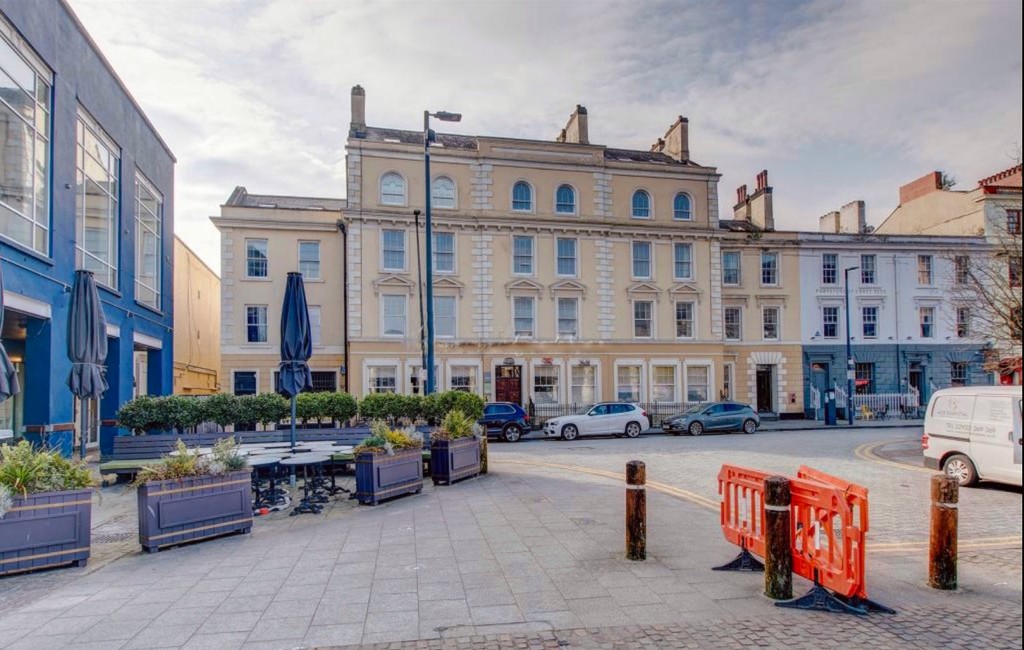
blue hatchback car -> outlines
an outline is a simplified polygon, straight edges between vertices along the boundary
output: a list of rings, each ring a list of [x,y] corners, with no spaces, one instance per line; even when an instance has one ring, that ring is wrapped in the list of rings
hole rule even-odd
[[[502,439],[507,442],[518,442],[526,432],[530,431],[529,416],[525,410],[518,404],[506,402],[491,402],[485,404],[483,416],[478,422],[485,430],[489,438],[493,437]]]

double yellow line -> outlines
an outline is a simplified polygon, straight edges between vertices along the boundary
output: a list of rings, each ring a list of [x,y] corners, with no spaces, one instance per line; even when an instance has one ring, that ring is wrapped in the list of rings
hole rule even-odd
[[[491,463],[557,469],[596,476],[621,482],[625,481],[625,473],[568,464],[491,458]],[[717,513],[720,509],[719,502],[689,491],[662,483],[649,481],[645,486],[649,489],[689,502]],[[980,538],[958,541],[958,551],[1012,548],[1022,548],[1022,536],[1018,536]],[[868,543],[867,550],[872,553],[887,553],[916,552],[928,550],[928,540],[880,543]],[[887,443],[870,443],[857,448],[855,452],[861,458],[907,469],[932,472],[925,468],[918,468],[901,464],[876,457],[863,457],[860,452],[871,453],[871,448]]]

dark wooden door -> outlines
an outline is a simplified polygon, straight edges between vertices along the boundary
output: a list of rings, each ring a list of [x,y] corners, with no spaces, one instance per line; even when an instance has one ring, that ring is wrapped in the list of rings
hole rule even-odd
[[[759,412],[774,412],[772,401],[772,376],[773,374],[771,366],[759,365],[756,371],[756,407]]]
[[[509,402],[517,404],[522,404],[522,366],[516,365],[502,365],[496,367],[496,376],[495,391],[496,401],[503,402]]]

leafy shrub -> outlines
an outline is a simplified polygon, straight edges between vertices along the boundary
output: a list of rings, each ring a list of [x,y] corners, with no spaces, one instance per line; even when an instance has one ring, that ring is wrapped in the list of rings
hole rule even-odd
[[[351,395],[347,393],[336,393],[331,392],[320,394],[324,396],[323,409],[323,416],[341,424],[357,415],[358,411],[358,406],[355,398]]]
[[[238,445],[233,436],[229,436],[220,439],[216,442],[212,450],[212,455],[214,462],[218,464],[224,471],[236,471],[244,469],[247,465],[246,457],[240,453]]]
[[[57,450],[35,450],[29,442],[22,440],[17,445],[0,445],[0,485],[6,486],[12,493],[24,496],[28,494],[55,491],[75,490],[95,486],[96,480],[84,462],[65,459]]]
[[[154,404],[156,411],[156,420],[162,424],[161,428],[174,430],[180,434],[193,429],[204,421],[205,415],[202,402],[194,398],[178,395],[154,398]]]
[[[453,395],[451,399],[451,407],[448,412],[455,410],[460,411],[473,421],[477,420],[483,416],[484,402],[483,398],[477,394],[460,391],[449,391],[448,393]]]
[[[202,402],[204,416],[204,420],[213,422],[224,428],[237,422],[239,418],[239,405],[237,396],[227,393],[218,393],[205,398]]]
[[[422,435],[413,428],[399,429],[393,429],[381,420],[375,420],[371,425],[371,434],[354,449],[355,453],[362,453],[367,452],[371,453],[393,455],[395,451],[410,449],[421,449],[423,445]]]
[[[397,395],[393,393],[371,393],[364,398],[358,405],[360,416],[369,420],[385,420],[393,418],[396,404],[396,399]]]
[[[246,468],[245,458],[238,453],[237,446],[232,437],[220,439],[214,448],[213,456],[209,458],[200,456],[197,450],[189,450],[183,441],[179,439],[176,446],[175,455],[169,455],[162,458],[159,463],[145,467],[140,471],[132,485],[136,487],[149,482],[167,480],[180,480],[186,478],[221,474]]]
[[[11,508],[13,505],[14,494],[10,488],[4,484],[0,483],[0,519],[2,519]]]
[[[323,393],[315,392],[307,392],[296,395],[296,418],[306,423],[318,422],[322,416],[324,400],[322,398]]]
[[[453,409],[447,413],[439,428],[432,433],[432,438],[438,440],[454,440],[471,437],[476,434],[478,426],[475,421],[471,419],[462,411],[458,409]]]
[[[140,396],[121,405],[115,416],[119,426],[129,429],[136,435],[146,433],[147,431],[161,428],[163,423],[158,420],[158,415],[155,398],[148,396]]]
[[[265,426],[276,423],[290,416],[290,406],[289,401],[277,393],[261,393],[254,395],[246,396],[239,398],[240,404],[240,414],[244,418],[239,422],[250,425],[258,423]]]

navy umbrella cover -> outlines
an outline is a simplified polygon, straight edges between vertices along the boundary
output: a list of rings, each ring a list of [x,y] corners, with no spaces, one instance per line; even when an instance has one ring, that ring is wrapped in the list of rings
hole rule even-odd
[[[103,368],[108,350],[106,323],[92,271],[76,270],[67,323],[67,356],[73,364],[66,383],[74,396],[83,399],[101,398],[109,387],[103,373]]]
[[[277,390],[287,396],[292,397],[312,387],[311,373],[307,362],[312,355],[312,340],[309,316],[302,274],[298,272],[289,272],[282,309],[280,331],[280,355],[279,376]]]
[[[0,403],[20,392],[20,386],[16,371],[6,352],[2,343],[0,343]],[[3,297],[3,285],[2,268],[0,268],[0,331],[2,331],[3,325],[4,304]]]

